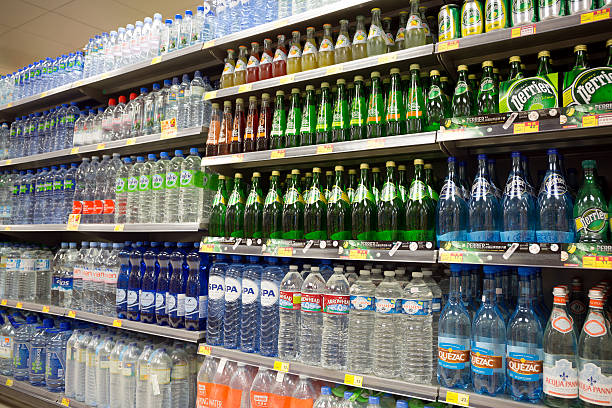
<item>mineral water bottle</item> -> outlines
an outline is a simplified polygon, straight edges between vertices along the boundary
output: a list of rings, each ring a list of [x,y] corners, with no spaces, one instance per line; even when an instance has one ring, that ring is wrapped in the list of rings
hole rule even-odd
[[[96,369],[95,358],[97,346],[101,339],[101,334],[94,334],[87,346],[86,352],[85,373],[85,403],[89,405],[95,405],[97,396],[96,387]]]
[[[224,283],[225,289],[224,297],[225,301],[224,330],[224,347],[234,349],[240,347],[241,299],[242,292],[241,283],[243,265],[241,256],[231,255],[231,263],[226,270]]]
[[[517,306],[509,321],[507,328],[507,389],[513,399],[519,401],[537,402],[542,397],[542,366],[543,360],[542,327],[533,309],[531,298],[529,281],[532,268],[518,267],[519,283],[519,296]]]
[[[478,170],[472,186],[471,196],[468,203],[469,219],[468,240],[473,241],[479,241],[498,242],[500,238],[501,220],[501,213],[499,201],[495,196],[491,185],[487,167],[486,155],[478,154]]]
[[[146,250],[143,256],[143,261],[145,265],[144,275],[143,273],[140,295],[140,321],[147,323],[155,323],[155,305],[156,289],[158,281],[158,276],[159,270],[156,266],[157,255],[159,251],[158,242],[152,242],[150,248]]]
[[[327,386],[322,386],[319,398],[314,402],[313,408],[332,408],[337,407],[336,402],[336,398],[332,395],[331,391],[331,387]]]
[[[188,330],[197,330],[195,331],[205,330],[206,326],[207,305],[208,291],[208,275],[210,260],[209,256],[199,252],[199,242],[194,242],[192,251],[187,255],[186,260],[189,270],[189,274],[186,285],[185,298],[185,328]]]
[[[43,325],[36,328],[36,332],[32,336],[30,341],[29,374],[29,383],[36,386],[45,386],[46,358],[46,352],[48,340],[49,340],[48,329],[52,329],[54,323],[52,319],[43,319]]]
[[[143,171],[145,160],[143,156],[138,156],[135,164],[130,168],[127,180],[127,200],[126,219],[126,223],[133,224],[139,222],[139,205],[140,201],[139,182],[140,177]]]
[[[65,377],[65,395],[70,398],[74,398],[76,389],[76,380],[75,376],[76,370],[76,361],[77,357],[76,350],[76,343],[82,334],[81,330],[76,329],[68,339],[66,343],[66,354]]]
[[[305,278],[301,288],[301,305],[299,351],[300,361],[306,364],[316,366],[320,365],[321,353],[321,340],[323,325],[323,295],[325,292],[325,282],[319,271],[319,267],[310,267],[310,271]]]
[[[303,280],[299,272],[297,265],[290,265],[289,271],[282,280],[280,287],[279,314],[278,356],[286,361],[297,360],[300,347],[300,333],[301,325],[300,321],[301,305],[301,289],[303,284]]]
[[[472,326],[472,348],[471,369],[472,381],[474,390],[479,393],[494,396],[504,392],[506,380],[505,376],[506,334],[505,322],[497,303],[495,277],[496,267],[486,265],[482,268],[484,273],[483,286],[482,305],[476,313]]]
[[[274,257],[268,257],[263,260],[268,264],[264,269],[262,275],[261,284],[260,335],[260,344],[259,351],[261,355],[271,357],[277,356],[278,344],[279,308],[279,290],[281,282],[285,274],[283,270],[278,264],[278,258]]]
[[[438,368],[437,375],[439,384],[444,387],[466,389],[471,385],[470,370],[471,317],[461,298],[460,288],[461,264],[451,264],[451,271],[449,295],[448,300],[441,313],[438,329]]]
[[[438,359],[437,350],[438,326],[442,305],[442,291],[436,282],[432,277],[432,271],[429,269],[422,268],[423,275],[423,279],[432,292],[432,301],[431,305],[432,321],[432,358],[433,356],[432,365],[433,369],[432,372],[435,373],[437,369],[437,363]]]
[[[401,331],[399,325],[401,316],[402,298],[403,296],[402,289],[398,282],[394,280],[395,271],[385,271],[383,280],[376,289],[375,294],[375,315],[374,338],[375,351],[374,358],[374,374],[381,377],[392,378],[400,377],[400,343],[395,340],[401,336]],[[417,332],[407,332],[416,334]]]
[[[448,173],[441,190],[436,210],[436,228],[438,241],[448,241],[457,240],[462,241],[467,239],[468,219],[468,206],[462,194],[461,185],[456,172],[456,157],[448,157]]]
[[[521,166],[521,156],[520,152],[512,152],[512,168],[507,180],[501,205],[503,222],[502,229],[500,236],[501,240],[505,242],[535,242],[535,237],[536,220],[535,215],[535,203],[532,196],[527,189],[527,184]]]
[[[165,208],[164,223],[179,223],[180,221],[179,207],[180,189],[180,177],[184,159],[182,150],[175,150],[174,157],[167,166],[165,182]]]
[[[370,271],[364,269],[360,271],[360,277],[350,288],[350,304],[348,336],[349,340],[348,349],[348,369],[353,372],[366,374],[371,372],[373,365],[374,341],[373,337],[374,333],[375,313],[375,293],[376,287],[372,282],[370,278]]]
[[[191,82],[188,74],[183,74],[182,79],[177,97],[177,124],[176,122],[177,129],[182,129],[188,127],[189,115],[190,87]]]
[[[164,248],[158,253],[157,260],[157,264],[159,264],[159,272],[157,282],[155,297],[155,315],[156,323],[161,326],[168,325],[169,323],[167,301],[169,285],[172,271],[170,265],[170,256],[173,251],[174,243],[170,242],[164,242]]]
[[[46,373],[45,375],[46,389],[52,392],[63,392],[65,388],[65,383],[67,368],[67,340],[71,337],[70,324],[67,322],[61,322],[57,333],[53,333],[49,338],[46,353]]]
[[[141,349],[138,342],[132,342],[122,351],[120,356],[121,362],[121,373],[119,381],[119,391],[120,401],[123,401],[123,407],[134,408],[136,399],[137,361],[141,353]]]
[[[407,382],[423,384],[430,384],[432,377],[432,360],[430,352],[432,340],[432,300],[433,296],[431,290],[422,278],[423,272],[412,272],[413,279],[404,288],[402,303],[403,333],[410,333],[404,344],[404,351],[400,354],[403,358],[401,364],[402,378]]]
[[[83,296],[83,276],[85,269],[85,263],[86,257],[89,251],[89,242],[85,241],[82,241],[81,246],[78,257],[74,263],[73,276],[73,283],[72,304],[71,306],[73,309],[80,310],[82,306]]]
[[[127,294],[130,271],[130,263],[129,259],[132,248],[132,241],[125,241],[125,245],[118,254],[120,266],[119,274],[117,275],[115,303],[116,316],[120,318],[126,318],[127,314]]]
[[[127,319],[134,321],[140,321],[140,301],[141,283],[143,268],[141,268],[142,257],[143,253],[141,248],[142,246],[142,242],[137,242],[134,247],[129,256],[130,270],[127,285]]]
[[[151,185],[152,195],[150,207],[150,215],[151,219],[150,222],[157,223],[162,223],[163,221],[165,210],[165,181],[167,168],[169,164],[169,156],[167,152],[161,152],[159,160],[153,163],[151,171]]]
[[[348,319],[350,299],[350,294],[348,282],[344,275],[342,267],[334,267],[334,273],[326,283],[326,288],[323,307],[324,313],[323,325],[321,362],[322,366],[340,370],[345,369],[347,364],[348,328]]]
[[[195,71],[193,79],[190,84],[190,90],[189,97],[187,101],[187,111],[188,113],[185,127],[201,127],[204,123],[204,106],[206,102],[203,98],[204,94],[207,90],[200,71]]]
[[[237,365],[237,369],[231,378],[229,385],[230,390],[226,402],[228,406],[239,408],[243,408],[250,407],[250,389],[251,389],[255,374],[254,370],[244,364],[239,362]]]
[[[202,406],[209,401],[210,394],[213,386],[212,382],[220,359],[210,356],[205,356],[204,361],[203,361],[197,374],[197,405],[198,407]]]
[[[258,263],[260,258],[255,256],[247,256],[247,262],[243,269],[241,282],[242,290],[241,298],[242,306],[240,329],[241,336],[240,343],[240,350],[244,352],[255,353],[259,351],[260,311],[260,291],[263,266]]]
[[[96,381],[95,388],[95,398],[96,406],[102,408],[110,408],[110,369],[110,355],[115,345],[115,339],[111,336],[106,336],[99,341],[95,354],[95,377]]]
[[[109,357],[109,390],[110,388],[109,400],[111,408],[121,408],[122,398],[120,387],[121,385],[121,377],[122,375],[121,370],[122,368],[121,355],[127,347],[124,339],[120,338],[117,339]]]
[[[176,249],[170,254],[170,261],[172,268],[172,273],[168,287],[168,292],[166,301],[169,321],[169,325],[174,328],[180,328],[184,327],[185,308],[185,295],[186,283],[189,271],[184,266],[189,244],[179,242]]]
[[[189,406],[190,391],[189,376],[189,359],[191,358],[187,353],[183,344],[181,343],[176,343],[174,350],[170,353],[171,365],[170,387],[171,391],[171,407],[185,407]]]
[[[128,203],[128,180],[130,176],[130,171],[132,167],[132,159],[128,157],[123,159],[123,166],[116,172],[116,186],[115,191],[116,195],[115,204],[116,207],[115,212],[115,223],[123,224],[126,223]]]
[[[575,328],[566,307],[567,299],[567,291],[565,286],[556,286],[553,290],[553,308],[543,335],[544,360],[543,371],[543,393],[542,400],[548,405],[554,407],[568,407],[578,404],[578,377],[577,342]]]
[[[14,361],[13,356],[14,341],[16,329],[10,321],[7,315],[4,315],[4,324],[0,330],[0,334],[3,340],[0,344],[0,374],[7,376],[13,376],[13,365]]]
[[[86,390],[86,369],[87,351],[87,347],[92,337],[92,332],[88,331],[89,332],[83,332],[76,342],[74,348],[76,352],[74,376],[75,384],[75,399],[84,403]]]
[[[180,85],[179,80],[176,76],[172,79],[172,83],[166,95],[165,101],[164,116],[164,120],[169,120],[174,119],[178,122],[178,95],[180,91]]]
[[[202,217],[203,194],[205,181],[205,177],[201,167],[201,159],[196,148],[190,148],[190,155],[183,160],[181,165],[180,178],[179,198],[178,203],[179,219],[181,223],[194,222],[199,222]]]
[[[224,328],[225,302],[225,281],[226,271],[228,267],[227,260],[227,256],[218,254],[215,258],[210,268],[208,283],[208,292],[209,296],[208,305],[208,312],[206,329],[207,335],[207,344],[221,346],[224,342]]]
[[[90,242],[90,248],[83,261],[84,262],[83,271],[83,280],[82,278],[83,285],[81,305],[81,310],[84,310],[88,312],[95,313],[94,298],[94,280],[95,262],[98,252],[99,242]]]
[[[138,194],[138,223],[147,223],[151,222],[151,215],[153,195],[152,184],[152,178],[153,170],[156,160],[156,154],[148,154],[147,160],[139,171]]]
[[[150,380],[151,373],[150,372],[149,360],[154,350],[152,345],[148,344],[143,348],[142,352],[138,358],[136,368],[137,372],[136,387],[136,395],[135,404],[136,408],[142,408],[149,407],[151,404],[150,398],[153,393]]]

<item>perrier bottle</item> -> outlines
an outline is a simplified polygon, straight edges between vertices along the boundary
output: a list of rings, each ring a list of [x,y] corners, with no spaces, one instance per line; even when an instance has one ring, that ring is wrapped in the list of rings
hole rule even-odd
[[[414,159],[415,173],[410,187],[406,204],[406,231],[404,236],[406,241],[433,241],[435,237],[435,205],[429,194],[429,190],[424,180],[424,161],[420,159]]]
[[[448,102],[448,97],[444,92],[440,80],[440,73],[436,70],[432,70],[430,73],[430,85],[426,101],[425,128],[426,131],[432,131],[439,130],[440,126],[444,124],[445,118],[449,117],[450,106]]]
[[[405,114],[405,110],[403,102],[403,96],[401,82],[400,71],[397,67],[390,70],[391,78],[390,87],[387,99],[386,113],[387,131],[387,136],[392,136],[406,134],[406,124],[404,120]]]
[[[225,176],[219,174],[218,179],[218,187],[215,195],[213,199],[209,224],[209,235],[215,237],[225,237],[225,219],[227,207],[227,191],[226,187]]]
[[[520,56],[511,56],[509,59],[510,72],[509,73],[509,80],[511,80],[520,79],[524,77],[521,66],[521,61]]]
[[[350,130],[351,140],[358,140],[367,138],[366,122],[368,113],[368,108],[366,102],[366,90],[362,75],[358,75],[354,77],[354,89],[351,102],[350,121]]]
[[[386,180],[381,190],[378,205],[378,240],[385,241],[395,241],[404,239],[405,229],[405,210],[397,186],[395,172],[396,167],[394,161],[387,161],[386,165],[387,173]]]
[[[332,171],[328,170],[325,174],[325,183],[324,194],[326,201],[327,202],[328,202],[332,187],[333,187],[333,180],[334,180]]]
[[[280,90],[276,92],[276,99],[274,112],[273,114],[272,127],[270,135],[270,149],[281,149],[286,147],[285,135],[287,123],[286,116],[286,112],[284,104],[284,91]]]
[[[398,168],[398,185],[399,193],[403,203],[405,204],[406,203],[407,193],[406,185],[407,179],[406,174],[407,170],[405,165],[399,165]]]
[[[291,173],[291,178],[288,184],[284,197],[284,202],[282,214],[283,239],[304,239],[304,201],[299,188],[299,181],[300,171],[297,169],[293,169]]]
[[[582,162],[584,177],[583,183],[576,197],[573,212],[578,242],[591,243],[608,243],[608,229],[609,217],[607,205],[597,180],[596,162],[593,160],[586,160]]]
[[[260,178],[261,176],[259,172],[254,172],[252,176],[252,185],[250,193],[247,197],[244,212],[244,236],[247,238],[262,238],[263,203],[263,195],[260,183]]]
[[[328,235],[331,240],[345,240],[351,238],[351,208],[348,197],[345,191],[343,174],[344,166],[335,166],[335,180],[329,197],[327,212],[327,219]]]
[[[366,125],[367,127],[367,138],[377,138],[386,136],[385,116],[384,96],[380,78],[380,73],[376,71],[371,73],[371,89],[368,104],[368,109]]]
[[[382,187],[381,183],[382,185],[380,174],[380,169],[377,167],[373,167],[372,170],[372,176],[371,191],[374,197],[374,199],[377,206],[379,201],[380,195],[380,190]]]
[[[350,131],[349,127],[350,123],[350,114],[347,95],[346,87],[344,79],[337,79],[337,91],[334,103],[332,125],[332,142],[350,141]]]
[[[301,127],[302,113],[300,99],[300,90],[294,87],[291,91],[291,101],[287,118],[286,136],[287,140],[287,147],[297,147],[301,146],[301,137],[300,133]]]
[[[357,173],[355,169],[349,169],[348,173],[349,177],[348,183],[346,191],[347,195],[349,199],[349,203],[352,203],[355,193],[355,191],[357,187]]]
[[[423,113],[425,109],[425,103],[423,90],[420,79],[420,68],[419,64],[410,64],[410,73],[409,86],[407,90],[407,98],[406,96],[407,104],[406,109],[407,129],[408,133],[415,133],[422,132],[424,127],[424,120]]]
[[[495,113],[499,113],[499,92],[493,76],[493,61],[484,61],[482,64],[483,73],[477,97],[477,113],[480,115]]]
[[[282,238],[282,223],[283,203],[280,185],[280,173],[277,171],[272,171],[272,174],[270,178],[270,186],[264,202],[262,224],[263,238]]]
[[[329,85],[326,81],[321,84],[321,99],[317,113],[316,132],[316,144],[321,144],[330,143],[332,140],[332,121],[333,117],[332,98],[330,92]]]
[[[452,99],[451,112],[453,118],[471,116],[473,113],[471,100],[472,101],[471,93],[473,92],[470,88],[468,83],[467,74],[468,69],[466,65],[459,65],[458,70],[458,76],[454,94]]]
[[[553,72],[550,61],[550,52],[546,50],[538,52],[538,66],[536,74],[538,76],[544,76]]]
[[[327,202],[321,188],[321,183],[320,179],[321,173],[321,169],[315,166],[312,173],[313,175],[312,184],[305,194],[305,199],[306,203],[304,209],[304,238],[315,240],[327,240]]]
[[[316,138],[317,113],[316,108],[316,94],[313,85],[306,85],[306,95],[302,110],[301,127],[300,129],[301,141],[302,146],[314,145]]]
[[[433,199],[436,204],[439,199],[439,196],[435,189],[435,185],[436,183],[433,174],[433,167],[430,163],[426,163],[424,167],[425,171],[425,182],[428,187],[429,194],[432,199]]]
[[[370,183],[368,171],[370,167],[365,163],[360,164],[360,178],[351,207],[352,238],[358,240],[371,241],[377,239],[377,206],[373,195],[369,187]]]
[[[233,190],[228,200],[225,222],[225,229],[228,236],[239,238],[244,238],[244,221],[245,199],[245,195],[242,180],[242,173],[236,173],[234,177],[234,185]]]

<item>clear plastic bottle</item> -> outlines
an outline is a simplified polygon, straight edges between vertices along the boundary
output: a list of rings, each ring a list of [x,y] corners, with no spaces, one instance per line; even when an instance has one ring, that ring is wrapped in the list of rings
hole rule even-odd
[[[152,194],[150,206],[150,222],[157,223],[162,223],[165,211],[165,182],[166,174],[169,163],[169,156],[167,152],[161,152],[159,160],[153,163],[151,170],[151,186]]]
[[[301,307],[299,351],[300,361],[306,364],[316,366],[320,365],[321,353],[321,338],[323,326],[323,296],[326,286],[325,281],[319,271],[319,267],[309,267],[310,270],[303,283],[301,289]]]
[[[207,344],[214,345],[223,345],[224,339],[223,335],[224,331],[225,297],[225,277],[228,266],[226,256],[222,255],[216,255],[209,271],[208,288],[209,300],[208,298],[207,334]]]
[[[35,386],[45,386],[46,356],[47,345],[49,338],[48,330],[53,328],[54,323],[52,319],[43,319],[43,326],[38,326],[30,341],[29,374],[29,383]]]
[[[183,344],[181,343],[176,343],[174,349],[170,354],[172,364],[171,369],[170,387],[171,391],[171,407],[185,407],[189,406],[189,360],[191,357],[187,353]]]
[[[128,408],[135,408],[137,371],[137,362],[142,350],[138,342],[132,342],[121,352],[120,357],[121,364],[120,365],[119,394],[119,400],[122,401],[122,406]]]
[[[80,329],[76,329],[68,339],[66,343],[66,350],[65,381],[65,395],[69,398],[74,398],[76,389],[76,380],[75,376],[76,368],[76,343],[82,334]]]
[[[96,406],[100,408],[110,408],[110,355],[116,343],[113,336],[107,336],[98,343],[95,355],[96,377]]]
[[[320,395],[314,403],[313,408],[332,408],[337,407],[336,398],[332,395],[330,386],[322,386],[320,391]]]
[[[81,402],[85,402],[86,386],[86,371],[87,347],[92,337],[92,332],[88,331],[82,333],[77,340],[74,346],[74,350],[76,351],[74,376],[75,392],[75,399]]]
[[[501,240],[505,242],[534,242],[536,236],[535,232],[536,226],[536,208],[533,196],[529,193],[527,188],[528,184],[523,173],[521,166],[521,156],[520,152],[512,152],[512,167],[507,180],[504,193],[501,204],[501,208],[503,221],[502,228],[500,235]]]
[[[322,366],[340,370],[346,369],[347,359],[350,294],[348,282],[343,273],[343,267],[334,267],[334,274],[327,280],[323,306],[324,311],[321,362]]]
[[[130,171],[132,167],[132,159],[128,157],[123,159],[123,164],[119,169],[116,174],[115,197],[115,223],[126,224],[128,203],[128,180],[130,175]]]
[[[121,380],[122,378],[122,363],[121,359],[124,351],[127,347],[125,340],[120,337],[116,342],[111,352],[109,359],[109,378],[110,390],[109,399],[111,408],[122,408],[122,392],[121,388],[122,384]],[[130,408],[134,408],[133,404]]]
[[[244,364],[239,362],[237,365],[237,369],[231,378],[229,384],[229,388],[228,397],[226,401],[227,406],[239,408],[247,408],[251,407],[249,399],[250,390],[255,376],[255,372]]]
[[[29,378],[30,343],[32,337],[36,331],[37,319],[35,315],[31,315],[26,318],[26,322],[16,329],[13,344],[13,356],[14,360],[13,373],[14,380],[27,381]]]
[[[188,118],[185,124],[185,127],[201,127],[204,123],[204,107],[205,103],[209,105],[208,101],[204,101],[203,97],[205,92],[207,90],[200,71],[195,71],[193,79],[190,84],[190,91],[187,103]]]
[[[188,74],[183,74],[182,79],[177,96],[177,129],[182,129],[188,127],[189,113],[190,87],[191,82]]]
[[[10,321],[6,313],[4,316],[4,324],[0,330],[0,334],[3,340],[0,344],[0,374],[7,376],[13,376],[13,365],[14,361],[13,354],[13,348],[16,329]]]
[[[184,158],[182,150],[175,150],[173,159],[170,162],[167,167],[165,182],[165,208],[164,223],[176,223],[180,222],[179,209],[180,187],[180,178],[182,166],[183,166]]]
[[[51,333],[47,348],[46,357],[46,365],[47,369],[45,375],[46,389],[52,392],[63,392],[65,388],[67,365],[67,340],[71,337],[70,324],[67,322],[60,322],[59,330],[55,333]]]
[[[289,265],[289,271],[282,280],[280,287],[279,317],[278,353],[280,358],[289,361],[297,360],[300,347],[300,333],[301,325],[300,321],[301,305],[301,289],[304,281],[298,271],[298,265]]]
[[[95,358],[97,346],[101,339],[100,334],[94,334],[91,338],[87,346],[86,352],[85,371],[85,403],[89,405],[95,405],[97,400],[97,394],[96,387],[97,383],[96,378],[96,365]]]
[[[192,222],[199,222],[202,217],[202,212],[204,185],[207,181],[209,175],[202,172],[201,161],[197,148],[190,148],[190,155],[186,157],[181,164],[180,179],[180,184],[178,202],[179,221],[183,223]]]
[[[350,287],[350,305],[348,338],[349,336],[348,353],[348,369],[354,372],[367,374],[371,372],[373,366],[374,340],[375,302],[375,293],[376,287],[372,282],[370,278],[370,271],[364,269],[360,271],[360,278]]]
[[[225,291],[224,295],[225,299],[224,332],[224,347],[233,349],[239,348],[240,336],[241,293],[242,295],[241,281],[243,265],[241,256],[231,255],[231,262],[226,270],[224,283],[225,287]]]
[[[374,356],[374,374],[380,377],[391,378],[396,378],[400,376],[400,357],[403,353],[400,352],[401,342],[396,340],[403,337],[401,333],[406,333],[409,337],[412,335],[419,337],[415,332],[405,331],[400,328],[403,295],[401,285],[394,279],[395,271],[385,271],[383,280],[376,289],[375,294],[375,304],[376,310],[375,315],[374,338],[375,351]],[[410,342],[407,338],[404,343]],[[409,352],[412,350],[405,350]]]
[[[153,170],[156,160],[155,154],[148,154],[147,160],[140,169],[138,187],[138,223],[148,223],[152,222],[151,208],[153,199],[152,180]]]
[[[431,313],[432,315],[432,355],[433,373],[437,372],[437,362],[438,360],[437,349],[438,327],[439,319],[442,307],[442,291],[436,282],[432,277],[432,272],[430,269],[422,268],[423,275],[423,279],[430,289],[432,293]]]
[[[240,345],[240,350],[244,352],[253,353],[259,352],[260,310],[260,295],[261,279],[263,271],[263,266],[259,263],[259,257],[253,256],[247,256],[247,262],[243,269],[241,284],[242,288],[241,301],[242,305],[240,329],[241,336]]]
[[[151,397],[153,393],[150,379],[151,375],[150,370],[149,360],[154,351],[152,344],[146,344],[143,349],[142,352],[138,358],[136,368],[137,372],[136,387],[136,391],[135,408],[146,408],[151,406]]]
[[[263,258],[267,265],[262,274],[261,286],[260,333],[260,354],[264,356],[273,357],[277,356],[278,344],[279,308],[278,304],[279,300],[279,292],[280,284],[285,274],[283,270],[278,264],[278,258],[274,257]]]

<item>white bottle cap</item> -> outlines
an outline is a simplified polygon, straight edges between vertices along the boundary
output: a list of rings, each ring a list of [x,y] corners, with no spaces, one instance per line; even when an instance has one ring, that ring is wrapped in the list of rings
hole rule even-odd
[[[312,268],[311,266],[311,271],[312,273],[316,273],[319,272],[319,267],[317,266],[313,266]]]
[[[402,268],[399,268],[395,269],[395,274],[396,276],[400,276],[405,275],[405,270]]]
[[[384,276],[387,277],[394,277],[396,272],[392,271],[387,270],[389,271],[384,271]]]
[[[360,275],[363,276],[370,276],[370,271],[365,269],[361,269],[363,270],[360,270]]]
[[[373,268],[371,271],[372,274],[375,275],[380,275],[381,273],[381,269],[377,268]]]
[[[334,267],[334,272],[338,272],[342,273],[343,271],[343,267]]]
[[[412,277],[415,278],[421,278],[423,277],[423,273],[421,272],[416,271],[412,273]]]
[[[311,269],[311,265],[309,264],[304,264],[303,267],[303,269]]]
[[[556,296],[562,297],[565,296],[566,292],[565,288],[561,286],[555,286],[553,290],[553,295]]]
[[[432,271],[427,269],[422,269],[422,275],[425,276],[432,276]]]
[[[353,272],[355,271],[355,267],[353,266],[347,266],[346,269],[347,272]]]
[[[296,271],[298,270],[298,266],[296,265],[290,265],[289,268],[291,271]]]

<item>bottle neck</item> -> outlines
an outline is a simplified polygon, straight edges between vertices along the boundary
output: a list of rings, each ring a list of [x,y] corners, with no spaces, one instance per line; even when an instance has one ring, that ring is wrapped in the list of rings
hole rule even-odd
[[[369,185],[369,178],[368,169],[361,169],[360,178],[360,184],[364,184],[362,185],[367,186]]]
[[[379,27],[381,26],[380,17],[380,10],[374,10],[372,13],[372,17],[371,24],[374,25],[378,25]]]
[[[546,74],[550,72],[549,59],[549,57],[545,56],[544,56],[539,59],[538,70],[537,75],[541,75]]]
[[[320,184],[320,173],[318,172],[314,172],[313,175],[312,182],[312,186],[314,187],[316,186],[317,188]]]
[[[416,166],[415,164],[415,169],[414,180],[417,181],[422,181],[423,179],[423,165],[417,164]]]
[[[454,181],[457,179],[456,166],[455,162],[449,162],[448,165],[448,170],[447,179],[450,180]]]
[[[489,66],[487,66],[483,68],[483,79],[488,78],[493,79],[493,68]]]
[[[334,185],[339,187],[342,188],[343,184],[343,172],[341,171],[336,171],[335,174],[335,183]]]
[[[460,303],[461,301],[460,281],[461,279],[459,274],[453,272],[450,277],[449,284],[449,301],[456,303]]]
[[[559,169],[558,158],[556,154],[549,154],[548,157],[548,170],[552,172],[559,173]]]
[[[595,179],[596,175],[595,174],[595,170],[590,168],[585,168],[584,171],[584,182],[587,183],[595,183]]]
[[[463,71],[459,71],[458,74],[457,82],[464,81],[462,82],[467,82],[467,71],[461,70]]]
[[[478,176],[487,179],[489,178],[489,176],[487,168],[487,164],[485,159],[479,159],[478,162]]]
[[[494,275],[485,274],[483,281],[483,296],[482,298],[483,304],[492,305],[496,304],[496,300],[497,300],[495,291],[496,287],[495,279]]]
[[[387,167],[387,182],[392,183],[396,182],[394,180],[395,168],[393,167]]]
[[[525,309],[531,307],[531,299],[530,282],[528,276],[519,276],[519,288],[518,307]]]
[[[255,191],[259,189],[259,177],[254,177],[252,180],[252,190],[256,190]]]
[[[577,69],[587,69],[586,54],[584,51],[577,51],[575,55],[575,64],[574,68]]]
[[[519,157],[513,157],[512,160],[512,172],[514,172],[516,174],[521,174],[522,172],[521,158]]]
[[[413,15],[420,16],[419,11],[419,5],[418,1],[411,1],[410,4],[410,14]]]

